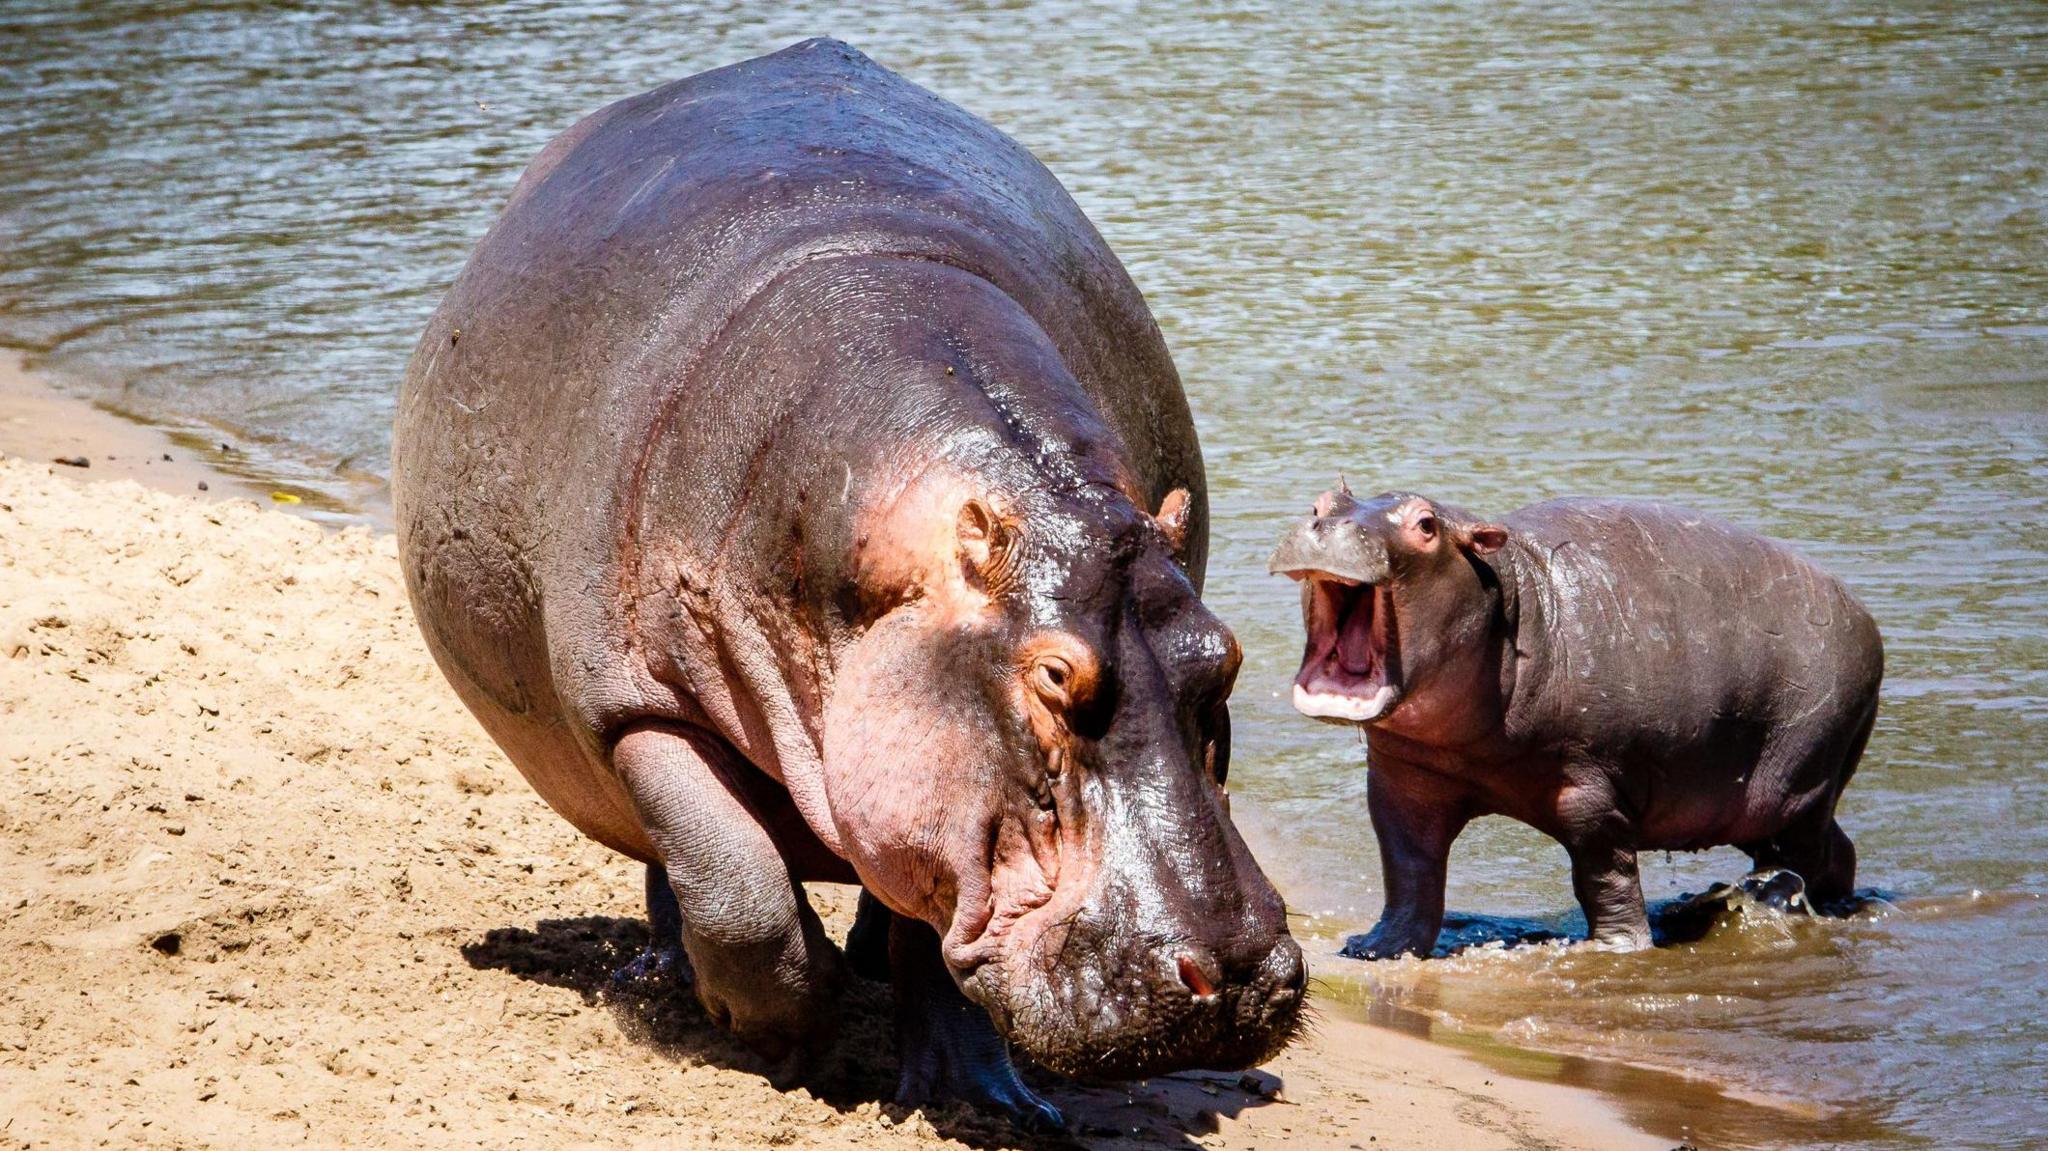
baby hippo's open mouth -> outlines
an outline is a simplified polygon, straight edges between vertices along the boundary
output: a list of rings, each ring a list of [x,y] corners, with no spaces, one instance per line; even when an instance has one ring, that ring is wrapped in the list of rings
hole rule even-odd
[[[1306,649],[1293,689],[1293,705],[1304,715],[1333,722],[1366,723],[1378,718],[1391,708],[1400,693],[1389,668],[1394,616],[1391,593],[1382,585],[1363,583],[1325,572],[1304,573]]]

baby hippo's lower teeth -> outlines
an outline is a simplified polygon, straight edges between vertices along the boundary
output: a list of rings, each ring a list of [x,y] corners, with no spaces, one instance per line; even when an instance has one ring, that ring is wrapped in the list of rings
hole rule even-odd
[[[1298,683],[1293,690],[1293,702],[1296,710],[1309,717],[1365,722],[1375,719],[1384,712],[1394,696],[1394,687],[1389,684],[1378,685],[1370,694],[1362,697],[1323,691],[1311,691]]]

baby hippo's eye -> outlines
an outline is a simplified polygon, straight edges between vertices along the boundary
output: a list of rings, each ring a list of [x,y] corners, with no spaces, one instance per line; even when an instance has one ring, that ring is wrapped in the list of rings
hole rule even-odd
[[[1415,527],[1425,539],[1433,539],[1437,533],[1438,527],[1435,517],[1426,513],[1415,521]]]

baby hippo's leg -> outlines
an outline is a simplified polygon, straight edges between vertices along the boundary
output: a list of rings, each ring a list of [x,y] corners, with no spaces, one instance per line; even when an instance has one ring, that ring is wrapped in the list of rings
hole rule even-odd
[[[1853,895],[1857,856],[1854,844],[1831,816],[1820,840],[1817,860],[1811,866],[1814,872],[1807,877],[1809,902],[1824,909],[1850,899]]]
[[[1797,873],[1804,880],[1807,903],[1816,910],[1840,909],[1853,895],[1857,858],[1854,846],[1833,816],[1841,793],[1856,769],[1874,723],[1875,699],[1855,727],[1787,735],[1784,742],[1797,749],[1798,765],[1789,772],[1788,790],[1810,792],[1814,797],[1803,810],[1790,813],[1783,826],[1762,842],[1740,845],[1760,868],[1781,867]]]
[[[1595,764],[1571,763],[1565,767],[1565,785],[1556,798],[1557,836],[1571,857],[1574,891],[1588,922],[1591,940],[1619,950],[1641,950],[1653,944],[1638,872],[1637,853],[1638,830],[1606,770]]]
[[[1641,950],[1653,944],[1639,877],[1635,847],[1598,836],[1566,845],[1572,861],[1574,891],[1588,921],[1591,940],[1617,950]]]
[[[1473,814],[1467,796],[1435,778],[1411,772],[1375,767],[1368,773],[1368,809],[1381,854],[1385,901],[1380,920],[1368,934],[1351,938],[1341,953],[1352,958],[1375,959],[1409,955],[1427,956],[1434,947],[1443,920],[1447,859],[1453,842]]]
[[[680,912],[679,936],[695,977],[696,993],[711,1017],[770,1060],[784,1064],[781,1077],[788,1077],[808,1054],[829,1043],[837,1017],[832,1009],[841,982],[840,959],[765,826],[742,798],[737,772],[750,770],[729,747],[707,733],[661,727],[635,727],[614,748],[614,763],[662,860]]]

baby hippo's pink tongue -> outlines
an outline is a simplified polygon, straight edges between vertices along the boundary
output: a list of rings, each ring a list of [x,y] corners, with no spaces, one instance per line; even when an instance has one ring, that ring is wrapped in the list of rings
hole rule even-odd
[[[1375,587],[1368,586],[1357,589],[1339,622],[1338,651],[1340,665],[1349,674],[1362,677],[1369,675],[1376,669],[1377,655],[1373,624],[1378,592]]]

